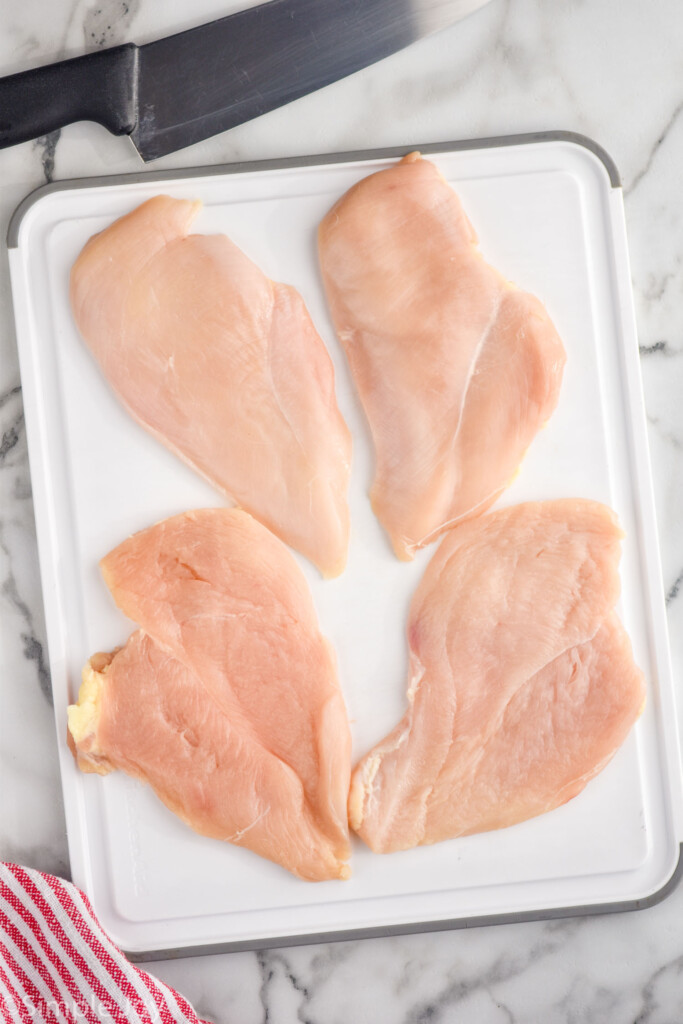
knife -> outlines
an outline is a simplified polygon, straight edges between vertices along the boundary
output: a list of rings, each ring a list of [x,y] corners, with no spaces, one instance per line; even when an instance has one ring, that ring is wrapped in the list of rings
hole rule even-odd
[[[489,0],[272,0],[261,5],[145,45],[125,44],[0,78],[0,149],[32,139],[79,120],[96,121],[116,135],[129,135],[145,162],[199,142],[349,75],[466,16]]]

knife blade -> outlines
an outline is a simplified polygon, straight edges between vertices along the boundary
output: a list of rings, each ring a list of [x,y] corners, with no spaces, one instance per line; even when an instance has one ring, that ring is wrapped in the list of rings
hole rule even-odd
[[[117,135],[129,135],[144,161],[155,159],[227,130],[347,76],[466,16],[489,0],[273,0],[195,28],[140,46],[130,43],[0,78],[0,148],[35,138],[78,120],[95,120]]]

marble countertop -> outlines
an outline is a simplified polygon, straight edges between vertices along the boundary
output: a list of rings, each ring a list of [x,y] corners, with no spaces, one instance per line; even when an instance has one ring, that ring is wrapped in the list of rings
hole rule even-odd
[[[653,0],[648,4],[610,0],[556,4],[541,0],[496,0],[463,22],[340,83],[224,135],[158,161],[151,167],[176,167],[561,128],[582,132],[599,142],[614,158],[623,180],[675,679],[683,666],[683,200],[680,169],[683,158],[683,15],[679,0]],[[191,999],[199,1014],[216,1022],[338,1024],[472,1022],[479,1024],[581,1022],[669,1024],[683,1020],[683,885],[658,906],[638,912],[160,962],[151,969]],[[68,876],[68,861],[50,694],[29,472],[6,258],[3,249],[0,282],[0,857]],[[174,0],[163,5],[143,0],[25,0],[0,11],[0,68],[4,73],[130,39],[140,43],[247,5],[239,0]],[[94,124],[78,124],[45,139],[0,152],[0,232],[20,198],[46,180],[141,169],[129,140],[114,138]]]

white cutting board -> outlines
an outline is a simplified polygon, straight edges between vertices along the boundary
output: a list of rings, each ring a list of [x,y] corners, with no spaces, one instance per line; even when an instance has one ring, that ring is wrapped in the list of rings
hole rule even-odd
[[[408,565],[397,562],[368,504],[372,459],[369,435],[326,309],[316,259],[316,225],[335,200],[354,182],[393,161],[385,152],[265,165],[77,181],[48,186],[25,201],[10,229],[10,258],[49,642],[50,660],[73,880],[87,891],[105,928],[131,955],[219,945],[226,948],[430,927],[517,915],[542,916],[590,907],[605,909],[654,899],[676,871],[683,832],[680,765],[621,195],[611,165],[575,138],[556,136],[423,148],[457,190],[490,264],[545,303],[566,345],[568,361],[558,410],[530,448],[518,477],[499,504],[577,495],[601,500],[615,508],[626,531],[621,570],[623,593],[619,609],[648,682],[649,698],[644,715],[611,764],[577,799],[547,815],[511,828],[381,857],[354,841],[351,881],[308,884],[247,851],[197,836],[172,815],[146,787],[118,773],[103,779],[78,772],[66,744],[66,705],[76,697],[82,665],[92,653],[122,644],[135,626],[116,610],[97,569],[98,559],[131,533],[185,509],[224,503],[219,495],[131,420],[114,397],[74,327],[68,303],[68,271],[87,238],[159,191],[205,203],[192,230],[203,233],[225,232],[270,276],[299,288],[336,365],[338,402],[355,438],[351,495],[352,537],[348,569],[339,580],[324,582],[301,557],[324,631],[336,646],[357,757],[394,726],[405,707],[406,648],[404,630],[408,602],[435,547]]]

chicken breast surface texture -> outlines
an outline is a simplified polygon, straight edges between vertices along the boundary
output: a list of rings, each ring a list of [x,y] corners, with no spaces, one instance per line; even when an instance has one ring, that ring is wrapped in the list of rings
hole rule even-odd
[[[158,195],[123,217],[86,243],[71,272],[71,304],[77,326],[118,397],[135,419],[205,478],[317,565],[326,576],[338,575],[345,565],[349,530],[347,495],[351,449],[350,435],[335,401],[333,364],[297,290],[270,280],[224,235],[187,235],[201,204]]]
[[[80,768],[104,774],[118,768],[149,783],[165,804],[199,833],[242,845],[310,880],[349,877],[347,803],[350,769],[350,731],[331,646],[320,632],[307,583],[286,547],[243,510],[208,509],[175,516],[131,537],[102,560],[102,572],[118,606],[141,627],[121,650],[93,657],[85,667],[78,705],[69,708],[69,726]]]
[[[578,794],[612,757],[643,708],[645,692],[644,676],[633,661],[630,642],[613,609],[619,594],[620,529],[610,508],[592,501],[569,499],[516,505],[461,524],[448,533],[430,563],[412,601],[407,630],[410,653],[407,712],[397,727],[360,762],[352,776],[349,804],[350,825],[376,852],[390,852],[517,823],[555,808]]]
[[[529,444],[557,405],[565,360],[564,347],[543,305],[531,295],[517,289],[484,261],[477,247],[477,237],[455,193],[433,164],[414,152],[388,169],[370,175],[351,188],[326,215],[319,228],[320,265],[332,316],[369,422],[377,458],[371,495],[374,511],[388,533],[398,558],[408,559],[452,524],[486,510],[510,483]]]

